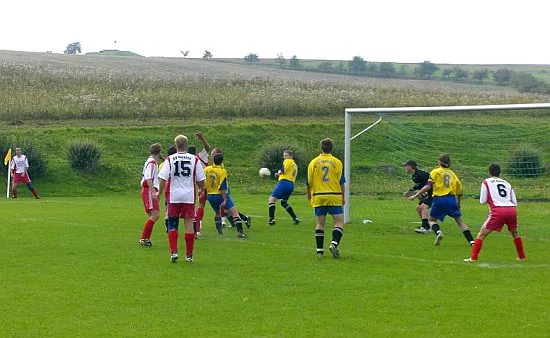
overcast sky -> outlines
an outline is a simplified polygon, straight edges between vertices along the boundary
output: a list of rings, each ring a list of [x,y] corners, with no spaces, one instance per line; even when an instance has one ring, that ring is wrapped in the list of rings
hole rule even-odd
[[[302,59],[350,59],[357,54],[369,61],[420,62],[427,60],[438,63],[515,64],[550,64],[548,26],[550,2],[544,0],[500,1],[476,0],[449,1],[439,0],[340,0],[336,1],[268,0],[194,0],[154,0],[150,1],[110,0],[0,0],[0,49],[62,52],[69,42],[81,41],[83,53],[108,49],[129,50],[145,56],[180,56],[180,50],[190,50],[190,57],[200,57],[206,48],[216,57],[242,57],[251,52],[265,58],[272,58],[281,52],[286,58],[295,55]]]

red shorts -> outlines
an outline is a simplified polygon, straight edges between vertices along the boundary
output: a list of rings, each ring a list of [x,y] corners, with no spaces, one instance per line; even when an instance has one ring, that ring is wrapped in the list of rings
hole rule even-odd
[[[31,183],[31,181],[27,173],[15,173],[13,177],[13,184],[23,183],[26,184]]]
[[[517,227],[517,207],[494,207],[491,211],[488,218],[483,225],[486,229],[494,231],[500,232],[504,225],[506,224],[509,231],[515,231]]]
[[[159,205],[158,199],[154,199],[152,198],[152,194],[156,194],[157,190],[155,188],[152,192],[148,187],[142,187],[141,191],[141,195],[143,203],[146,213],[148,213],[153,210],[160,210]]]
[[[179,203],[168,203],[168,216],[171,217],[176,217],[186,219],[193,219],[195,215],[195,205],[193,204]]]

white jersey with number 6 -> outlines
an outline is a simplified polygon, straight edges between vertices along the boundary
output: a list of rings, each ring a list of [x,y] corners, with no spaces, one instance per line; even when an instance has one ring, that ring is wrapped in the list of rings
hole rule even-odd
[[[185,152],[179,152],[168,157],[165,161],[158,177],[168,182],[170,189],[168,199],[168,203],[179,203],[194,204],[196,196],[195,186],[196,182],[200,182],[205,180],[205,175],[203,169],[196,156]]]
[[[491,209],[495,207],[513,207],[517,206],[516,197],[514,191],[511,186],[506,180],[496,177],[492,177],[486,179],[482,182],[480,196],[480,203],[484,204],[488,203]]]

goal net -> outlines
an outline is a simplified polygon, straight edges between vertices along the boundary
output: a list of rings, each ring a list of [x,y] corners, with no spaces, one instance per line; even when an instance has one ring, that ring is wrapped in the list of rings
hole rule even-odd
[[[503,177],[512,181],[519,198],[533,200],[550,200],[550,103],[534,104],[389,108],[347,108],[345,114],[345,153],[346,197],[345,216],[346,222],[350,222],[350,193],[388,198],[400,196],[400,192],[413,185],[409,174],[404,172],[401,164],[408,160],[415,160],[421,169],[429,171],[437,165],[437,159],[442,152],[450,154],[453,168],[463,182],[466,197],[477,197],[479,193],[479,183],[487,174],[488,164],[495,162],[501,165]],[[353,125],[351,115],[355,116]]]

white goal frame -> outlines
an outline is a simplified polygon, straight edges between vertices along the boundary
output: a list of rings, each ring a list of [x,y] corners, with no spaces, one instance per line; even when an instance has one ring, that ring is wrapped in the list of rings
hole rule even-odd
[[[345,223],[349,223],[350,219],[350,205],[351,161],[351,140],[373,127],[381,121],[381,117],[373,124],[356,135],[352,137],[351,132],[351,115],[354,113],[360,113],[364,114],[371,113],[377,114],[386,113],[405,113],[428,112],[457,112],[480,111],[522,110],[545,109],[550,109],[550,103],[534,103],[530,104],[514,104],[492,105],[449,106],[417,107],[383,108],[345,108],[345,145],[344,174],[346,179],[345,184],[345,194],[344,217]]]

